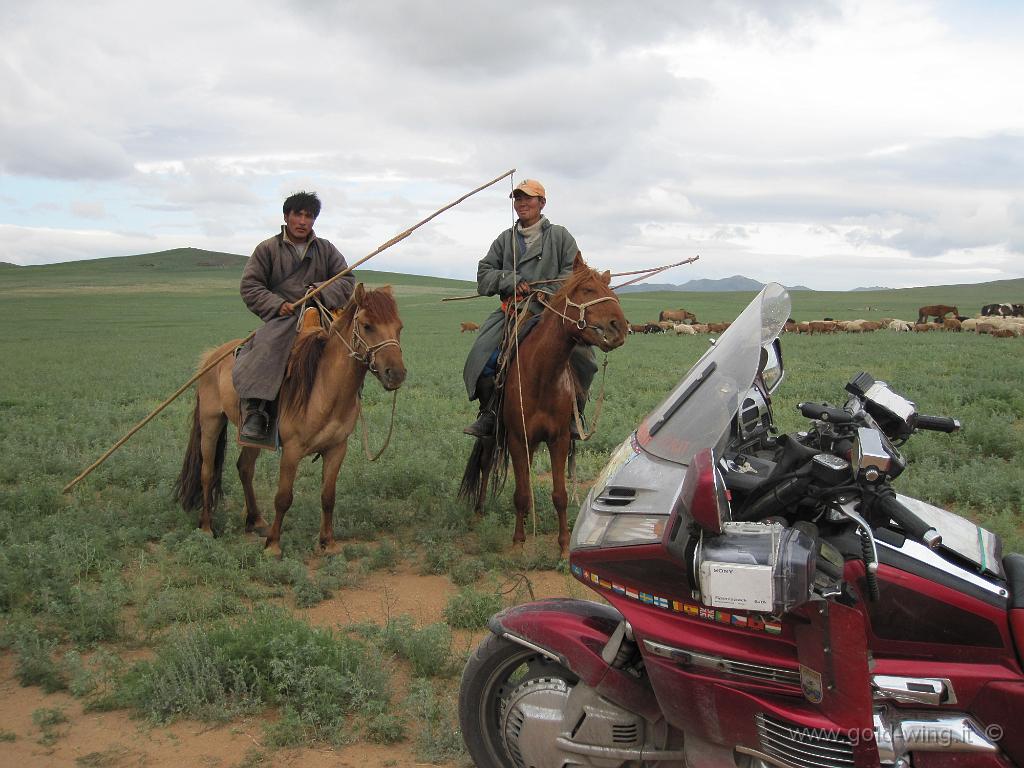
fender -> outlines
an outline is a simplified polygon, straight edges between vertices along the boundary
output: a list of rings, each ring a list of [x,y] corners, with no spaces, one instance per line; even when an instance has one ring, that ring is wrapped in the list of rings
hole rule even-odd
[[[572,672],[600,695],[653,721],[663,718],[660,707],[645,674],[613,667],[603,658],[603,652],[625,620],[620,613],[606,604],[572,598],[551,598],[523,604],[506,609],[491,617],[488,627],[496,634],[545,655]]]

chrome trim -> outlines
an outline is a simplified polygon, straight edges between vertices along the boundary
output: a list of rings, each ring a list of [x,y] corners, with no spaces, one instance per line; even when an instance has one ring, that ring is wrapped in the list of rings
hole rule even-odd
[[[827,735],[817,730],[803,727],[783,720],[770,717],[764,713],[758,713],[754,719],[761,742],[761,750],[776,758],[793,764],[799,768],[855,768],[854,744],[849,739],[839,735]]]
[[[502,637],[523,646],[540,654],[559,664],[564,664],[564,659],[559,657],[558,655],[542,647],[509,632],[503,632]]]
[[[944,715],[915,712],[896,720],[907,750],[912,752],[989,753],[995,754],[1000,751],[998,746],[987,737],[980,725],[969,716],[961,714]]]
[[[763,682],[777,683],[796,686],[800,685],[800,671],[776,667],[749,663],[678,648],[654,641],[645,638],[643,642],[646,649],[654,655],[671,660],[678,664],[712,670],[727,675],[747,678]]]
[[[872,428],[860,427],[857,431],[857,437],[854,448],[854,467],[857,472],[863,472],[871,469],[875,469],[887,475],[892,465],[892,457],[886,449],[880,431]]]
[[[955,704],[957,700],[951,681],[945,678],[923,678],[882,675],[872,676],[873,694],[874,699],[882,699],[905,703],[914,703],[935,706],[942,704]]]
[[[752,748],[740,745],[735,748],[736,752],[756,758],[764,765],[772,766],[775,768],[798,768],[800,767],[776,757]],[[761,768],[761,766],[756,767]]]
[[[961,567],[921,544],[906,537],[901,547],[895,547],[881,540],[877,540],[877,546],[886,548],[903,554],[946,573],[1005,600],[1008,596],[1007,590],[976,574]]]
[[[910,420],[916,413],[916,404],[893,391],[885,381],[875,380],[864,393],[863,398],[885,409],[908,425]]]

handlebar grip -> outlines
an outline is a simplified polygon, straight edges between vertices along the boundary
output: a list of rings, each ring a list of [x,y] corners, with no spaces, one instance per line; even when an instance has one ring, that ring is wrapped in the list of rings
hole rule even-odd
[[[849,413],[842,409],[833,407],[823,404],[818,404],[805,402],[798,404],[798,408],[801,414],[805,417],[835,424],[847,424],[853,422],[853,418]]]
[[[931,416],[919,414],[916,418],[915,427],[921,430],[927,430],[951,433],[958,431],[961,426],[960,422],[956,419],[947,417]]]
[[[878,505],[891,519],[896,521],[905,532],[912,538],[924,544],[931,549],[937,548],[942,542],[941,535],[929,524],[922,520],[913,512],[896,500],[894,496],[883,496],[878,499]]]

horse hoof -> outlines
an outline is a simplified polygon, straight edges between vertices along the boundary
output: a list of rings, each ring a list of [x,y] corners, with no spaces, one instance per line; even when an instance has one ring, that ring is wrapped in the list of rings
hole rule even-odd
[[[263,550],[263,555],[268,558],[281,560],[283,554],[279,544],[276,543],[272,544],[267,543]]]
[[[255,534],[261,537],[265,537],[269,533],[270,527],[268,523],[261,517],[259,517],[252,523],[246,525],[245,531],[246,533]]]
[[[327,544],[321,543],[320,548],[323,555],[330,557],[336,556],[342,553],[343,549],[343,545],[337,541],[333,540]]]

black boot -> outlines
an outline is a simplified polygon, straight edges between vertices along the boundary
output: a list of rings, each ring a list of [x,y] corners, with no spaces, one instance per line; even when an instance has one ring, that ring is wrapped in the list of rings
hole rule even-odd
[[[579,420],[583,427],[584,432],[586,429],[586,423],[584,417],[584,410],[587,400],[587,394],[576,394],[576,406],[579,413]],[[570,436],[572,440],[579,440],[581,437],[580,430],[574,413],[570,417]]]
[[[269,436],[269,429],[270,423],[266,400],[252,398],[248,398],[243,401],[245,414],[244,421],[240,429],[240,437],[247,440],[258,441],[265,441]]]
[[[486,377],[482,376],[477,382],[477,393],[480,405],[480,410],[476,421],[462,430],[465,434],[477,437],[490,437],[495,433],[496,419],[493,401],[495,390],[494,378],[490,376]]]

